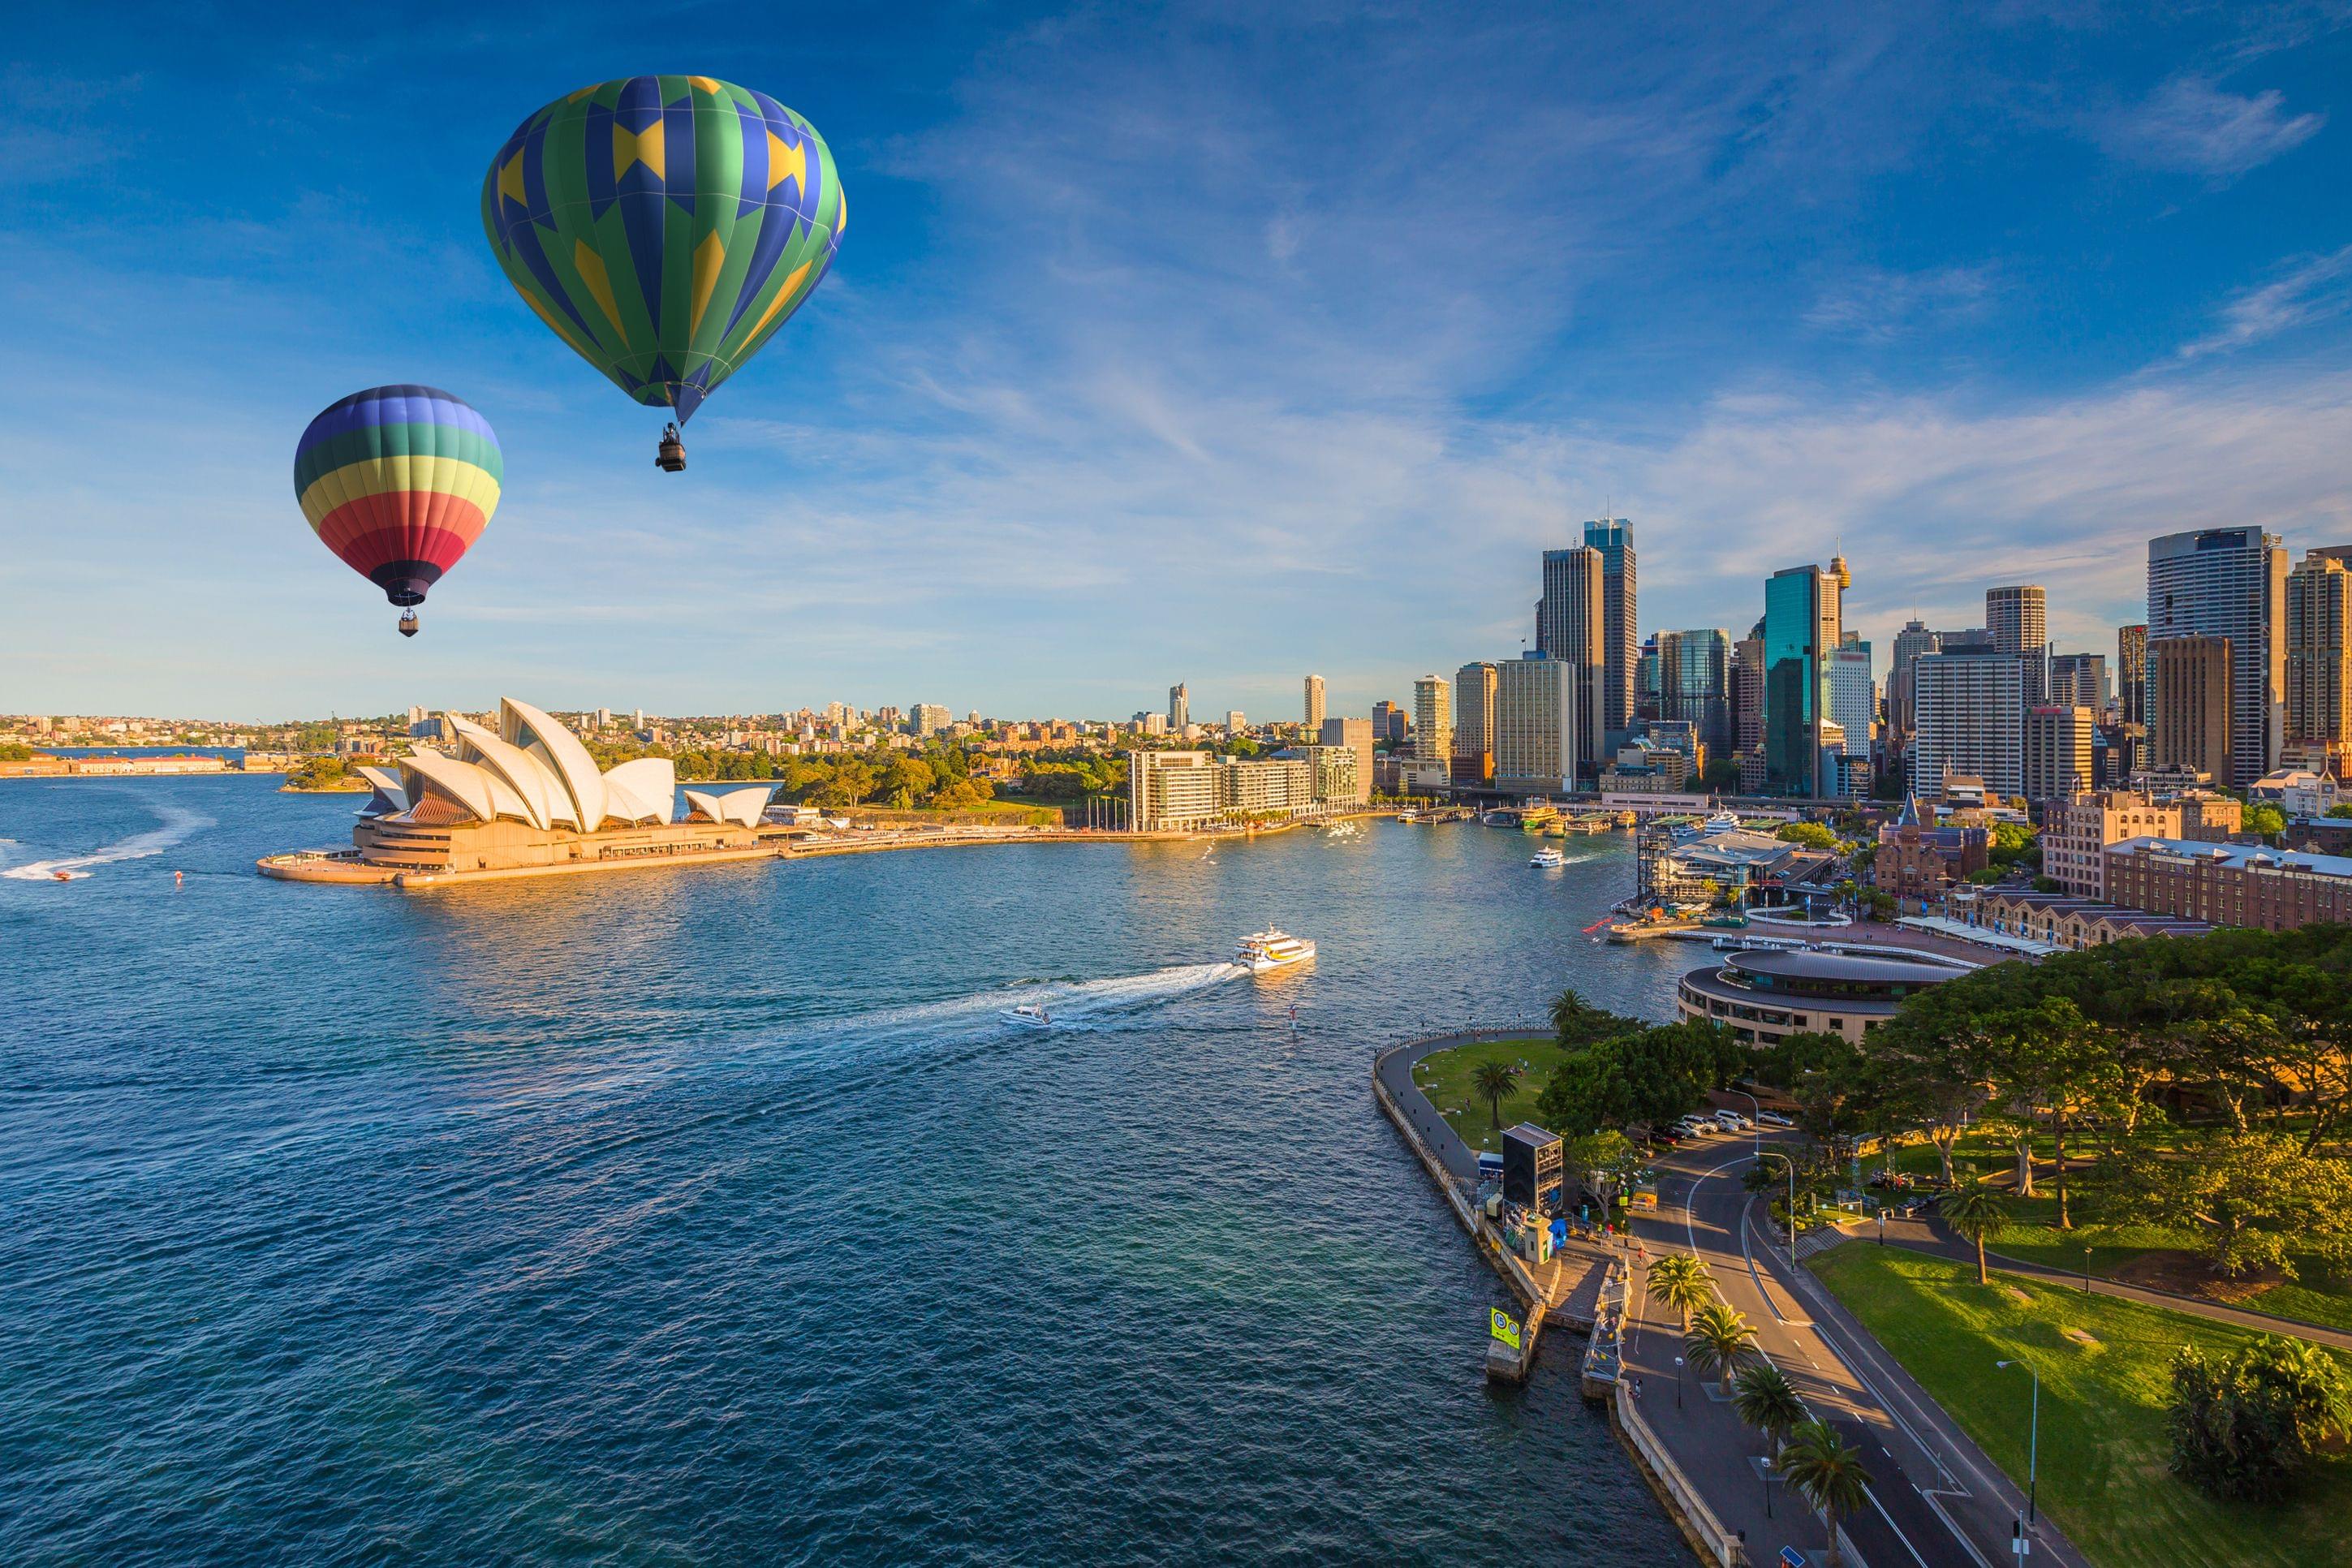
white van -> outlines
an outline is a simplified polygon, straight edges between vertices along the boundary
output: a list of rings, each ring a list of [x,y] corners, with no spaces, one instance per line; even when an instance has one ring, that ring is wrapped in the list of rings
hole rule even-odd
[[[1681,1118],[1677,1123],[1678,1129],[1689,1135],[1699,1136],[1712,1133],[1720,1130],[1718,1123],[1696,1114],[1689,1114]]]
[[[1715,1119],[1724,1131],[1734,1132],[1747,1130],[1751,1124],[1748,1117],[1730,1110],[1723,1109],[1716,1111]]]

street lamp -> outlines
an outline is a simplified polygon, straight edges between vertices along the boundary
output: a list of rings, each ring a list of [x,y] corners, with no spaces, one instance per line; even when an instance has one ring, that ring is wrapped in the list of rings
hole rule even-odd
[[[1683,1409],[1683,1369],[1685,1358],[1676,1355],[1675,1362],[1677,1373],[1677,1409]]]
[[[2038,1403],[2039,1383],[2038,1371],[2030,1366],[2024,1366],[2033,1379],[2029,1447],[2029,1503],[2027,1521],[2030,1525],[2037,1521],[2038,1466]],[[2011,1360],[1997,1361],[1997,1367],[2005,1369],[2024,1364]]]
[[[2092,1293],[2091,1276],[2091,1263],[2092,1247],[2087,1244],[2083,1247],[2084,1258],[2084,1291],[2086,1295]]]
[[[1795,1258],[1794,1247],[1797,1235],[1797,1219],[1795,1208],[1794,1166],[1793,1158],[1776,1151],[1762,1151],[1759,1149],[1757,1158],[1781,1158],[1789,1169],[1789,1190],[1787,1208],[1790,1255],[1792,1264]]]

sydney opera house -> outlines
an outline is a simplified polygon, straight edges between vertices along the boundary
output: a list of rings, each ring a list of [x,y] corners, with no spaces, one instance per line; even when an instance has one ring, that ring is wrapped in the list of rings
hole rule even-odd
[[[581,741],[551,716],[527,704],[502,699],[496,731],[455,714],[444,715],[443,731],[456,744],[418,748],[394,768],[361,767],[373,792],[352,831],[353,850],[329,856],[276,856],[260,863],[263,872],[289,879],[428,882],[465,876],[512,874],[765,855],[757,829],[773,788],[764,784],[718,792],[685,791],[686,815],[679,816],[674,764],[667,758],[642,758],[600,772]]]

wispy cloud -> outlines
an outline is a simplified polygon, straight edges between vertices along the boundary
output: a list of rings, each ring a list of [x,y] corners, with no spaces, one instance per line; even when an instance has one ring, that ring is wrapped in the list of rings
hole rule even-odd
[[[1914,272],[1894,272],[1872,269],[1847,276],[1823,289],[1803,317],[1807,324],[1819,330],[1879,345],[1892,342],[1926,327],[1975,315],[1986,306],[1994,291],[1993,270],[1985,267],[1955,266]]]
[[[2182,362],[2243,347],[2314,322],[2343,314],[2352,304],[2352,244],[2334,253],[2301,261],[2270,282],[2238,294],[2220,310],[2214,331],[2182,346],[2177,355]]]
[[[2324,111],[2287,112],[2284,93],[2273,89],[2249,95],[2234,94],[2197,75],[2168,79],[2140,103],[2101,118],[2094,126],[2100,141],[2116,154],[2153,167],[2228,180],[2294,149],[2316,135],[2327,120]]]

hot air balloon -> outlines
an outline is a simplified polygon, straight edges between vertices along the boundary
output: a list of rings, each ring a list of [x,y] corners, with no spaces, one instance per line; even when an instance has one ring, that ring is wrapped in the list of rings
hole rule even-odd
[[[423,385],[387,385],[354,394],[331,405],[311,421],[298,445],[293,478],[301,510],[320,540],[349,565],[383,589],[390,603],[404,609],[398,629],[414,637],[418,622],[413,607],[479,537],[499,503],[503,478],[503,457],[491,426],[474,408],[446,392]]]
[[[493,160],[483,187],[483,220],[495,256],[523,300],[557,335],[640,404],[674,410],[656,464],[673,473],[686,466],[680,429],[707,397],[772,335],[817,286],[833,260],[846,217],[843,194],[827,146],[808,121],[766,95],[704,76],[639,76],[583,88],[525,119]]]

